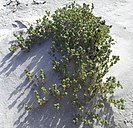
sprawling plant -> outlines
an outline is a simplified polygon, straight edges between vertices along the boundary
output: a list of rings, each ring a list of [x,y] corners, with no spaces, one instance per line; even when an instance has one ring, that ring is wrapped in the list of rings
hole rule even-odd
[[[100,116],[97,110],[103,109],[107,103],[112,104],[119,109],[124,109],[124,99],[117,99],[111,98],[117,87],[122,87],[121,83],[113,76],[103,79],[113,65],[116,64],[119,59],[119,56],[111,55],[112,52],[111,47],[114,43],[113,38],[109,35],[111,26],[105,24],[105,20],[102,20],[101,17],[94,16],[93,11],[94,7],[84,3],[83,6],[77,5],[73,2],[72,4],[56,10],[54,14],[51,15],[48,11],[42,19],[37,20],[37,24],[35,26],[31,25],[26,34],[21,34],[16,36],[18,39],[18,43],[11,46],[10,50],[13,52],[19,48],[23,50],[30,50],[31,47],[41,39],[52,39],[52,46],[50,51],[50,55],[54,57],[53,62],[53,70],[59,73],[60,85],[54,83],[53,86],[47,89],[44,86],[44,82],[45,76],[42,70],[40,72],[40,79],[37,74],[33,79],[32,75],[27,68],[26,73],[27,77],[30,81],[34,83],[34,79],[42,81],[41,88],[44,93],[45,94],[53,96],[57,102],[68,95],[71,97],[70,100],[72,104],[77,110],[73,119],[74,123],[82,122],[87,125],[92,125],[95,120],[99,121],[99,123],[103,125],[108,121]],[[36,89],[35,93],[38,103],[41,106],[47,103],[48,99],[39,97],[39,93]],[[59,109],[60,107],[59,101],[53,105],[55,108]]]

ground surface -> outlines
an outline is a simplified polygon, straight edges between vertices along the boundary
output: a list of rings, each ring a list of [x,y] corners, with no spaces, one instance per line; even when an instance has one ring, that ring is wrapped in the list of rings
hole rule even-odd
[[[47,52],[50,46],[50,41],[46,42],[39,46],[34,47],[31,52],[27,53],[18,52],[12,55],[8,49],[10,44],[15,39],[13,36],[13,32],[18,32],[21,30],[25,29],[25,25],[35,21],[38,17],[42,17],[45,10],[49,10],[53,12],[57,7],[63,6],[67,3],[72,2],[69,0],[46,0],[46,4],[33,4],[32,0],[18,0],[20,3],[17,7],[15,2],[12,2],[10,5],[6,6],[10,0],[0,0],[0,128],[75,128],[71,123],[71,118],[73,110],[69,103],[64,101],[62,104],[64,107],[59,112],[55,110],[50,106],[36,112],[29,112],[25,111],[24,107],[24,103],[29,102],[35,102],[35,99],[31,96],[33,96],[33,90],[30,86],[25,79],[24,70],[27,66],[32,71],[37,73],[38,69],[43,67],[47,75],[47,84],[49,84],[56,81],[56,76],[50,71],[51,65],[51,59]],[[114,109],[109,108],[109,110],[105,112],[107,117],[111,120],[110,125],[104,128],[133,128],[133,17],[133,0],[75,0],[80,4],[84,2],[89,3],[94,3],[95,7],[95,14],[101,16],[106,20],[108,24],[112,24],[113,26],[111,33],[117,43],[113,48],[113,53],[119,55],[121,60],[112,68],[109,74],[114,75],[123,83],[123,90],[118,90],[115,97],[122,97],[126,99],[126,109],[123,111],[119,111],[113,108]],[[37,0],[40,2],[45,2],[42,0]],[[24,25],[18,21],[23,21]]]

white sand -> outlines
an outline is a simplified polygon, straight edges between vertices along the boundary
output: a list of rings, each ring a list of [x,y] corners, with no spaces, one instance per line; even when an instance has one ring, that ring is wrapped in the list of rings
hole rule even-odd
[[[35,102],[33,95],[33,90],[29,84],[25,80],[24,69],[28,66],[32,72],[37,72],[38,69],[43,67],[47,75],[47,78],[50,78],[52,80],[47,79],[47,84],[50,85],[50,83],[55,82],[56,78],[54,74],[50,71],[51,64],[51,60],[47,52],[50,46],[50,41],[43,44],[39,46],[35,46],[29,53],[18,52],[12,55],[8,49],[11,42],[16,39],[13,36],[13,32],[19,31],[24,29],[23,25],[15,23],[16,20],[21,20],[25,21],[25,25],[27,25],[27,22],[34,22],[38,17],[42,17],[45,10],[49,10],[53,12],[57,7],[60,7],[73,0],[45,0],[48,2],[45,4],[37,5],[33,5],[31,0],[19,0],[21,3],[19,7],[12,6],[4,7],[4,5],[10,0],[1,0],[0,3],[0,128],[75,128],[71,123],[72,111],[74,111],[67,101],[62,103],[63,107],[59,112],[53,109],[50,105],[45,108],[40,110],[36,112],[26,112],[24,108],[24,103],[29,102]],[[113,53],[119,55],[121,60],[112,68],[109,74],[114,75],[123,83],[124,90],[118,90],[115,96],[119,98],[122,97],[126,99],[126,108],[123,112],[114,108],[113,107],[113,111],[111,108],[105,113],[109,112],[107,116],[111,121],[109,126],[104,128],[133,128],[133,0],[75,0],[79,3],[85,2],[88,3],[94,3],[95,7],[95,14],[103,17],[103,19],[107,20],[108,24],[112,24],[113,26],[111,33],[117,43],[113,48]],[[99,126],[94,126],[96,128]],[[37,0],[42,1],[44,0]],[[28,4],[28,6],[25,5]]]

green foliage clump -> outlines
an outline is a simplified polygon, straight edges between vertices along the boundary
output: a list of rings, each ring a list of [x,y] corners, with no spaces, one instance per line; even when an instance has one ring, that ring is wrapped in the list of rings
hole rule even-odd
[[[40,69],[40,75],[37,74],[33,75],[31,74],[28,68],[26,68],[25,71],[27,78],[31,83],[33,83],[34,86],[37,87],[34,91],[34,94],[36,99],[39,106],[39,107],[44,106],[48,101],[48,97],[47,99],[48,95],[48,92],[46,88],[44,83],[45,77],[43,69]],[[26,104],[25,108],[28,110],[35,110],[37,109],[28,104]],[[40,93],[39,88],[43,94],[43,96],[40,96]]]
[[[8,49],[12,52],[16,52],[15,51],[20,48],[22,50],[30,51],[32,45],[39,43],[39,41],[43,39],[43,40],[47,40],[47,39],[51,38],[51,22],[53,22],[49,20],[49,12],[46,12],[47,15],[44,16],[43,19],[39,19],[36,21],[36,25],[32,25],[28,28],[26,33],[22,32],[18,35],[14,34],[15,38],[16,37],[18,41],[16,44],[12,44],[10,48]]]
[[[115,92],[115,88],[122,88],[121,83],[113,76],[108,77],[105,81],[103,79],[113,65],[116,64],[119,59],[119,56],[111,55],[112,52],[111,47],[114,43],[114,41],[110,35],[110,30],[111,26],[107,25],[106,24],[105,20],[102,20],[101,17],[95,16],[93,13],[94,5],[90,6],[90,5],[84,3],[83,6],[77,5],[73,2],[72,4],[56,10],[54,14],[50,15],[48,11],[43,18],[37,21],[37,25],[33,27],[32,25],[28,30],[26,39],[24,39],[24,35],[18,35],[18,44],[17,44],[9,49],[14,52],[17,48],[21,48],[23,50],[30,50],[31,46],[36,43],[41,39],[52,39],[52,45],[50,53],[54,58],[53,61],[53,70],[60,74],[60,81],[61,85],[54,84],[51,88],[46,89],[43,85],[44,85],[45,75],[42,69],[40,72],[40,79],[37,74],[34,78],[38,81],[41,80],[42,84],[41,88],[44,93],[53,96],[56,100],[60,100],[68,95],[71,97],[71,101],[72,105],[76,108],[78,112],[75,116],[73,120],[74,123],[82,122],[87,125],[91,125],[96,119],[101,125],[108,124],[107,120],[101,117],[95,110],[100,110],[105,107],[106,104],[112,104],[119,109],[124,109],[124,99],[113,99],[112,96]],[[35,96],[40,106],[41,106],[48,102],[46,98],[41,99],[38,92],[35,89]],[[26,75],[30,81],[34,82],[32,75],[26,69]],[[54,106],[56,109],[60,109],[60,104],[55,102]],[[61,57],[56,56],[57,52]],[[34,85],[38,86],[37,84]]]

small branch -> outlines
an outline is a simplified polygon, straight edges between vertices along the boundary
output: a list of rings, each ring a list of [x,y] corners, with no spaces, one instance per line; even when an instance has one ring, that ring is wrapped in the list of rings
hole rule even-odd
[[[45,4],[46,2],[47,1],[41,2],[37,2],[34,0],[33,0],[33,4],[38,4],[36,5],[41,4]]]
[[[10,0],[8,4],[7,2],[6,5],[2,5],[5,7],[10,5],[11,4],[16,2],[15,6],[16,5],[17,6],[21,3],[17,0],[14,1]]]
[[[21,3],[17,0],[16,0],[17,4],[16,3],[17,6]]]

